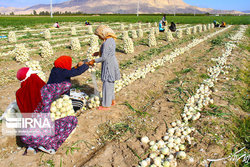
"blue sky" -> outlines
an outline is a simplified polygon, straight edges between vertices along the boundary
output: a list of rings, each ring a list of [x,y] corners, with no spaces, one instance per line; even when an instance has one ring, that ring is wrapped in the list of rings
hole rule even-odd
[[[238,11],[246,10],[250,10],[250,0],[182,0],[185,2],[191,5],[207,8],[221,9],[228,10],[240,10]],[[0,0],[0,7],[27,7],[32,5],[41,4],[49,4],[50,2],[50,0]],[[58,3],[63,2],[68,0],[52,0],[54,4],[55,3]]]
[[[49,4],[50,2],[50,0],[0,0],[0,7],[28,7],[33,5],[42,4]],[[52,0],[53,3],[58,3],[67,1],[69,0]]]
[[[250,10],[250,0],[182,0],[188,4],[200,7],[209,8],[217,9],[230,10],[236,10],[241,11],[246,10]]]

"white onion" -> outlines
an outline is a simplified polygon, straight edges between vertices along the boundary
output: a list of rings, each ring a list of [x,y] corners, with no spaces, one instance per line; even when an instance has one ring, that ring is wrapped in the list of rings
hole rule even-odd
[[[88,32],[89,34],[93,34],[93,29],[91,25],[88,25]]]
[[[160,166],[161,164],[161,158],[159,157],[155,157],[154,159],[154,163],[156,166]]]
[[[134,51],[134,47],[133,42],[131,38],[125,38],[123,41],[124,49],[125,53],[133,53]]]
[[[164,161],[163,163],[163,167],[170,167],[170,165],[169,161]]]
[[[15,60],[19,62],[25,62],[29,60],[29,50],[25,48],[25,45],[23,44],[17,44],[16,43],[15,48],[11,53],[12,54],[15,56]]]
[[[141,138],[141,142],[144,144],[146,144],[150,141],[148,137],[146,136],[145,136]]]
[[[150,31],[150,33],[148,37],[149,47],[152,47],[157,45],[156,41],[154,28],[153,27]]]
[[[45,39],[50,39],[51,38],[51,34],[49,29],[47,29],[44,31],[44,35]]]
[[[169,148],[167,147],[165,147],[161,149],[161,153],[164,155],[169,155]]]
[[[186,157],[186,153],[183,151],[179,151],[177,154],[177,158],[181,159],[185,159]]]
[[[41,48],[40,46],[41,53],[41,57],[44,58],[49,57],[53,55],[53,49],[49,42],[47,41],[42,41],[40,42]]]
[[[78,38],[76,37],[72,37],[71,40],[71,49],[75,51],[79,51],[81,48],[81,46]]]
[[[77,35],[76,32],[76,28],[75,27],[71,27],[71,35]]]
[[[185,146],[184,145],[180,145],[179,147],[181,151],[184,151],[185,150]]]
[[[10,31],[8,35],[8,41],[11,43],[15,43],[17,41],[15,32],[14,31]]]

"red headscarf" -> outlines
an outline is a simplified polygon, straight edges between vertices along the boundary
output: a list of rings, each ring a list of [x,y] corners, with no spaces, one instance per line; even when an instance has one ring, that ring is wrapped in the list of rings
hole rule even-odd
[[[72,58],[69,56],[61,56],[54,62],[54,66],[57,68],[61,68],[64,69],[71,70],[72,62]]]
[[[18,78],[21,82],[21,88],[18,89],[16,93],[16,98],[17,104],[22,114],[23,113],[33,113],[36,108],[37,108],[38,103],[42,101],[40,89],[46,84],[38,75],[31,72],[29,68],[25,67],[23,68],[21,68],[17,73],[17,80]]]

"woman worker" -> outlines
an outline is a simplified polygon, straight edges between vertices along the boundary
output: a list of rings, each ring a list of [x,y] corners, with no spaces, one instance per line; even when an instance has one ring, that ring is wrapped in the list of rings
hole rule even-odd
[[[163,26],[163,24],[162,19],[159,23],[159,32],[164,32],[165,30]]]
[[[176,30],[176,26],[174,22],[171,22],[171,26],[170,24],[169,29],[173,32],[177,31]]]
[[[43,81],[40,78],[31,68],[23,67],[17,73],[17,78],[21,83],[21,88],[18,89],[16,93],[16,98],[19,109],[22,114],[29,113],[47,113],[48,117],[50,123],[53,122],[50,118],[50,111],[51,103],[61,95],[69,90],[72,85],[68,82],[64,82],[56,84],[47,84]],[[28,153],[35,153],[38,149],[42,151],[46,152],[50,154],[54,154],[75,128],[77,124],[77,118],[74,116],[66,116],[68,117],[61,118],[54,121],[54,135],[48,135],[47,129],[36,127],[32,129],[28,128],[23,136],[20,137],[21,141],[26,145]],[[28,131],[35,131],[36,133],[35,135],[31,135]]]
[[[72,68],[72,58],[69,56],[61,56],[55,60],[54,65],[54,66],[51,71],[47,84],[58,83],[62,83],[60,82],[66,81],[71,83],[71,77],[74,77],[80,75],[90,68],[89,67],[88,62],[84,63],[81,60],[76,66]],[[70,91],[65,94],[70,95]]]
[[[109,27],[104,25],[99,25],[95,31],[95,35],[97,35],[100,39],[104,41],[104,42],[101,47],[99,52],[94,53],[93,56],[97,56],[100,55],[101,57],[97,59],[93,60],[90,61],[89,64],[92,65],[95,63],[102,63],[101,74],[101,79],[103,83],[102,94],[103,92],[102,105],[97,109],[102,110],[108,110],[111,105],[115,105],[114,83],[114,82],[120,79],[120,72],[118,63],[115,54],[116,46],[115,42],[116,36],[113,30]]]
[[[166,14],[164,14],[161,21],[162,21],[162,25],[165,26],[166,26]]]
[[[84,63],[81,60],[76,66],[72,68],[72,58],[69,56],[60,56],[59,58],[55,60],[54,65],[54,66],[51,71],[49,79],[47,83],[47,84],[60,83],[66,81],[71,83],[71,77],[77,76],[80,75],[90,68],[88,62]],[[83,102],[80,100],[72,99],[72,101],[73,107],[75,111],[81,109],[83,105]],[[69,91],[64,94],[70,95],[70,89]]]

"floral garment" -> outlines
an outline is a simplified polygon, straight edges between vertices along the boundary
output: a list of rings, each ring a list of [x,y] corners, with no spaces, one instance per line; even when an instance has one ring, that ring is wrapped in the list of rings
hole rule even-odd
[[[52,136],[33,136],[29,135],[21,136],[21,141],[29,147],[36,149],[40,146],[42,146],[46,149],[53,149],[57,150],[67,138],[75,128],[77,124],[77,118],[74,116],[69,116],[56,120],[55,121],[55,134]],[[50,111],[51,103],[58,98],[64,93],[69,90],[70,90],[71,84],[68,82],[61,82],[63,83],[53,84],[46,84],[41,90],[42,102],[38,104],[38,105],[34,113],[50,113]],[[36,129],[39,131],[44,131],[41,129]],[[43,133],[46,134],[46,132]]]

